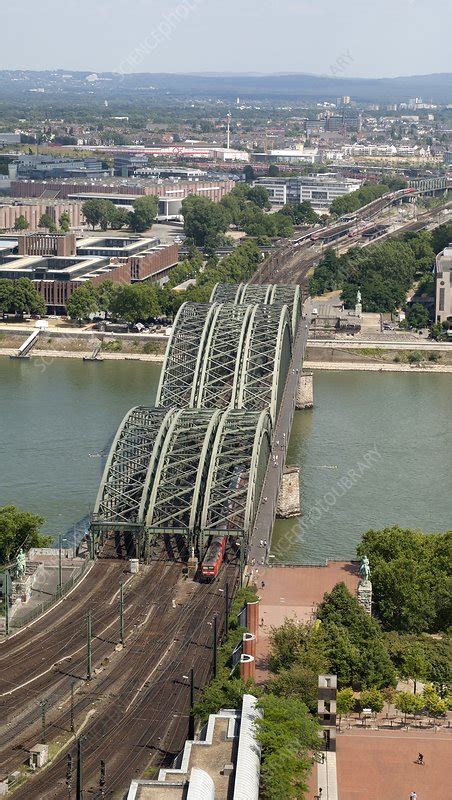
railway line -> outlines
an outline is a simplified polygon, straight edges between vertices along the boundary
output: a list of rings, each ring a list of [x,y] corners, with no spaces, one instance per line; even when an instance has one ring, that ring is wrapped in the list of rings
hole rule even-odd
[[[151,762],[170,763],[182,746],[187,734],[189,703],[189,686],[183,676],[195,667],[195,684],[199,689],[209,677],[212,660],[212,618],[216,614],[219,620],[218,631],[223,630],[225,615],[224,590],[227,582],[231,588],[238,578],[239,567],[235,556],[209,587],[189,581],[179,581],[170,593],[162,594],[159,588],[159,599],[137,627],[126,649],[126,657],[118,658],[109,676],[93,679],[79,698],[74,712],[79,719],[91,711],[93,716],[82,730],[84,786],[90,797],[122,798],[132,776],[141,774]],[[75,744],[63,749],[49,767],[15,792],[15,798],[26,800],[31,796],[46,800],[58,800],[69,797],[65,781],[67,751],[71,753],[75,765]],[[70,712],[67,708],[49,730],[49,740],[70,730]],[[103,795],[99,787],[100,760],[106,763],[106,786]],[[174,564],[162,568],[172,580]],[[169,602],[171,593],[175,602]]]

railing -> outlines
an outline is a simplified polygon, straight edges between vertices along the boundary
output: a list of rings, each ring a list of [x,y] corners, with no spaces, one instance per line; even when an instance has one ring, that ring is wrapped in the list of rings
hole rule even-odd
[[[307,341],[306,318],[301,318],[295,339],[291,362],[273,438],[273,442],[279,441],[277,461],[269,460],[258,510],[253,529],[250,557],[257,563],[262,554],[257,545],[257,540],[267,540],[269,551],[276,514],[278,494],[285,465],[290,433],[296,404],[297,388]],[[267,498],[264,503],[263,497]]]
[[[10,621],[10,628],[18,630],[25,627],[41,615],[71,591],[71,590],[86,571],[88,567],[92,562],[87,558],[80,567],[75,570],[67,582],[50,597],[31,610],[27,614],[23,615],[16,622],[13,615]]]

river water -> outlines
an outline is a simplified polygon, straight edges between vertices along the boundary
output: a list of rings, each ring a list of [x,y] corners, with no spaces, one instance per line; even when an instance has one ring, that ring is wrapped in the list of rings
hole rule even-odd
[[[277,522],[273,543],[279,559],[306,562],[353,556],[362,531],[396,523],[428,530],[444,530],[452,525],[450,482],[451,451],[452,376],[448,374],[329,372],[315,374],[315,408],[295,414],[287,462],[301,467],[301,500],[304,517]],[[161,366],[147,362],[107,361],[98,364],[60,358],[48,363],[33,358],[23,362],[0,358],[0,505],[12,504],[45,517],[44,531],[55,535],[71,531],[92,509],[106,455],[121,419],[132,405],[153,405]]]

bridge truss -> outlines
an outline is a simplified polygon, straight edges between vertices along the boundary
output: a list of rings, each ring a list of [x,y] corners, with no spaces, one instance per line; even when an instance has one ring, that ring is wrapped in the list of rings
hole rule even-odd
[[[213,535],[231,535],[248,546],[270,457],[272,437],[291,361],[293,340],[301,315],[301,298],[298,286],[218,284],[213,290],[210,304],[184,303],[178,311],[167,350],[154,408],[138,406],[126,415],[115,436],[100,484],[91,524],[94,541],[101,542],[105,531],[133,533],[138,557],[147,557],[152,539],[169,534],[180,534],[202,555],[209,537]]]

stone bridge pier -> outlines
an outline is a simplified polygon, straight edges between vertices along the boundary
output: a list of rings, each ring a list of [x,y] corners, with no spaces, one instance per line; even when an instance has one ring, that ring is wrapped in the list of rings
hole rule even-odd
[[[296,409],[304,409],[313,407],[313,372],[302,372],[299,378],[298,382],[296,398]]]

